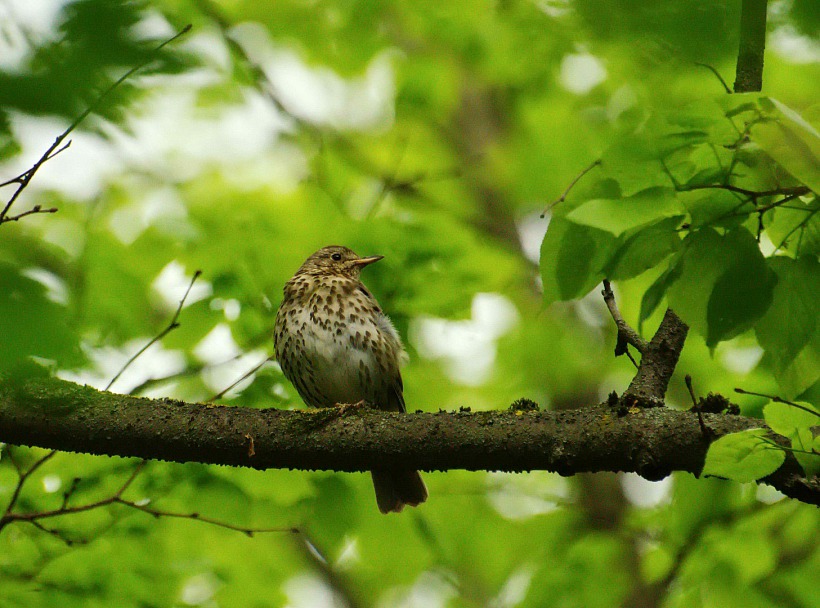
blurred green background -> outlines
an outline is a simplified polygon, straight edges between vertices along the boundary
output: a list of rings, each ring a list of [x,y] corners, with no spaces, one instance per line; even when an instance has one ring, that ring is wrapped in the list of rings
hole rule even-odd
[[[408,410],[499,409],[524,396],[548,408],[584,407],[626,387],[635,370],[629,361],[612,357],[615,333],[596,286],[595,250],[605,237],[592,232],[589,249],[552,246],[542,211],[596,158],[605,160],[554,213],[593,227],[608,215],[579,216],[578,202],[669,186],[667,171],[649,151],[670,123],[725,140],[725,90],[706,64],[733,82],[741,2],[556,0],[478,2],[124,1],[8,1],[0,5],[0,182],[25,171],[106,86],[135,65],[150,60],[71,135],[71,147],[44,165],[13,208],[19,214],[37,203],[60,211],[0,225],[0,368],[31,356],[61,377],[103,388],[137,351],[168,324],[196,269],[201,271],[175,329],[128,368],[110,390],[194,401],[214,397],[273,352],[270,333],[283,284],[313,250],[332,243],[386,257],[363,277],[404,337],[411,359],[403,371]],[[151,462],[127,494],[167,511],[198,512],[239,526],[300,528],[302,534],[268,533],[251,537],[198,522],[149,516],[114,506],[49,522],[74,544],[22,523],[0,532],[0,606],[405,607],[818,606],[820,519],[815,508],[783,498],[770,488],[680,475],[653,484],[632,475],[426,473],[431,499],[421,508],[386,518],[377,512],[368,475],[248,470]],[[692,374],[699,394],[745,388],[817,401],[820,333],[798,328],[787,346],[770,318],[763,330],[743,318],[712,340],[705,320],[691,334],[668,395],[670,406],[689,406],[682,374]],[[770,1],[763,92],[818,126],[820,12],[811,0]],[[35,473],[20,499],[21,510],[55,509],[76,477],[75,503],[107,497],[127,478],[134,461],[60,453]],[[641,313],[642,298],[668,266],[678,242],[634,251],[615,271],[621,311],[650,337],[664,306]],[[270,362],[219,400],[240,407],[303,407],[275,364]],[[692,268],[666,295],[695,319],[706,314],[702,276]],[[805,229],[806,239],[783,250],[816,277],[818,234]],[[766,190],[778,165],[751,150],[742,176]],[[710,146],[719,164],[727,148],[694,144],[672,175],[696,177]],[[8,501],[17,480],[5,446],[0,453],[0,506]],[[723,202],[687,206],[686,222],[712,224],[701,213]],[[745,414],[759,415],[766,399],[736,396]],[[153,56],[151,50],[190,22],[193,31]],[[17,462],[31,465],[44,451],[14,448]],[[790,169],[788,184],[810,182],[815,175]],[[679,228],[651,223],[661,240]],[[738,227],[753,236],[757,215]],[[766,235],[788,230],[772,222]]]

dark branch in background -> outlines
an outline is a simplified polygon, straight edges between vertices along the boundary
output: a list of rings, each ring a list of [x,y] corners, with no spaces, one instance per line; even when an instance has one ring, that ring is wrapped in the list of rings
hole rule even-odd
[[[63,141],[93,112],[97,110],[109,95],[129,78],[150,63],[156,53],[191,30],[191,25],[187,25],[175,35],[157,46],[145,61],[129,70],[118,79],[99,95],[96,100],[74,119],[67,129],[60,134],[46,151],[32,167],[14,178],[1,184],[0,187],[17,183],[18,187],[0,212],[0,225],[7,222],[16,221],[23,217],[37,213],[55,213],[57,209],[43,209],[38,205],[27,211],[14,216],[9,216],[8,214],[12,206],[43,164],[52,159],[70,146],[71,140],[62,145]]]
[[[216,25],[231,54],[238,58],[247,67],[251,74],[255,88],[268,98],[278,112],[292,120],[300,128],[309,131],[313,130],[313,126],[308,122],[297,116],[287,109],[279,97],[272,82],[270,81],[262,67],[251,59],[244,48],[230,34],[229,30],[232,25],[222,12],[218,4],[209,0],[197,0],[196,4],[201,12]]]
[[[579,173],[570,183],[558,199],[549,204],[545,209],[540,216],[542,218],[555,207],[566,199],[572,189],[581,179],[585,175],[595,167],[600,165],[602,163],[601,159],[597,159]]]
[[[104,390],[108,391],[111,387],[128,367],[149,348],[179,326],[178,320],[186,300],[196,280],[201,274],[201,270],[196,270],[185,293],[180,301],[175,313],[168,326],[153,338],[127,361],[107,385]]]
[[[145,461],[140,462],[121,486],[110,497],[74,506],[70,505],[70,500],[80,480],[75,479],[69,489],[64,495],[63,501],[60,507],[52,510],[32,512],[15,512],[16,501],[27,479],[43,464],[54,455],[53,451],[37,461],[25,472],[20,471],[17,485],[13,497],[0,520],[0,530],[13,523],[28,523],[42,531],[58,538],[68,545],[84,542],[69,538],[60,530],[47,527],[40,521],[94,510],[117,504],[152,516],[156,518],[164,517],[196,520],[218,527],[238,531],[252,537],[255,533],[274,532],[298,533],[297,529],[290,527],[257,528],[241,526],[204,516],[196,512],[182,513],[161,510],[148,506],[142,502],[125,499],[123,495],[133,483],[146,465]]]
[[[767,13],[768,0],[742,0],[739,44],[736,68],[736,78],[734,86],[734,93],[756,92],[762,89]]]

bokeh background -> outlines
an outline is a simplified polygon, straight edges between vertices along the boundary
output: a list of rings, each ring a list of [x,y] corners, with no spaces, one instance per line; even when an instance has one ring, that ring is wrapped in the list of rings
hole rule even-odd
[[[586,166],[659,113],[725,94],[711,67],[732,83],[737,49],[740,1],[585,0],[414,2],[234,1],[2,0],[0,15],[0,182],[25,171],[105,87],[136,64],[149,63],[121,86],[71,135],[72,146],[44,165],[14,208],[20,212],[37,203],[60,211],[0,226],[0,305],[3,365],[29,355],[61,377],[104,388],[134,354],[167,326],[196,270],[201,270],[174,330],[138,358],[110,388],[116,392],[204,401],[222,392],[273,353],[270,332],[283,285],[309,253],[326,244],[346,244],[361,254],[386,256],[363,277],[405,339],[411,360],[403,371],[408,410],[499,409],[524,396],[547,408],[584,407],[626,387],[635,370],[627,360],[613,358],[614,331],[597,290],[580,299],[545,306],[538,254],[551,217],[540,214]],[[301,533],[243,534],[184,519],[155,518],[113,506],[53,522],[74,544],[20,523],[0,533],[0,606],[406,607],[817,606],[820,520],[815,509],[783,498],[770,488],[678,475],[653,484],[633,475],[578,475],[443,472],[425,474],[432,498],[424,507],[389,518],[378,514],[367,474],[250,470],[151,462],[128,493],[168,511],[199,513],[243,526],[300,528]],[[819,117],[820,12],[811,0],[770,1],[764,91],[813,121]],[[736,385],[778,391],[754,336],[745,334],[709,349],[700,335],[691,335],[668,396],[670,405],[688,406],[682,373],[692,373],[698,391],[730,393]],[[78,502],[110,495],[135,467],[133,461],[61,453],[35,474],[19,504],[34,511],[57,507],[74,477]],[[303,407],[271,360],[218,399],[236,407]],[[653,270],[618,284],[619,305],[629,321],[636,321],[642,296],[659,274]],[[0,504],[13,492],[16,472],[0,450]],[[765,399],[737,396],[746,414],[759,414]],[[154,55],[151,50],[190,23],[192,31]],[[42,450],[16,450],[21,463],[35,462]]]

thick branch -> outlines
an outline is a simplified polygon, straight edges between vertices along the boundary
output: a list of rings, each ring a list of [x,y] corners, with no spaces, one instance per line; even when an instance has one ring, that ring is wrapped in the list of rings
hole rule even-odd
[[[767,9],[768,0],[742,0],[739,47],[736,68],[736,79],[734,85],[734,93],[755,92],[761,90],[764,61]]]
[[[677,316],[671,309],[667,309],[660,325],[654,336],[642,352],[642,359],[637,373],[624,394],[625,399],[631,397],[637,399],[642,405],[663,405],[665,393],[683,348],[688,331],[688,325]]]
[[[618,330],[618,340],[615,351],[616,356],[628,353],[627,344],[634,346],[642,355],[638,371],[623,396],[622,403],[627,405],[636,404],[646,407],[663,406],[667,388],[682,351],[688,331],[688,325],[670,309],[667,310],[658,329],[650,342],[646,342],[623,318],[617,306],[610,282],[604,278],[602,295]]]
[[[0,381],[0,441],[94,454],[129,456],[181,462],[191,461],[249,467],[363,471],[374,467],[399,465],[427,470],[457,469],[518,471],[549,470],[565,475],[598,471],[633,471],[649,479],[659,479],[674,471],[701,472],[708,446],[694,413],[661,408],[633,408],[624,416],[606,404],[565,411],[513,411],[400,414],[365,410],[342,416],[333,410],[295,411],[225,407],[114,395],[55,379],[34,379],[16,383]],[[791,497],[820,505],[820,481],[804,479],[796,462],[790,455],[785,465],[765,481]],[[751,428],[765,428],[763,421],[737,416],[704,414],[704,420],[716,437]]]

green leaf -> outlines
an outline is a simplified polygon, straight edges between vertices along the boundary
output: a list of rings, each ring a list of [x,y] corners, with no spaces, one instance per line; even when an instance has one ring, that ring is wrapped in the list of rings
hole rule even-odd
[[[705,337],[709,346],[713,346],[746,330],[765,312],[771,301],[774,278],[766,266],[763,257],[753,236],[745,229],[733,230],[722,235],[710,228],[704,228],[686,237],[682,256],[679,263],[682,267],[678,279],[666,290],[670,306],[696,331]]]
[[[811,429],[804,428],[798,430],[792,440],[792,447],[795,451],[793,453],[796,459],[803,469],[809,479],[820,474],[820,453],[813,453],[813,445],[814,435]]]
[[[677,195],[679,200],[689,214],[692,228],[697,228],[709,225],[731,227],[736,226],[745,221],[747,215],[740,215],[742,211],[747,211],[753,208],[751,203],[726,190],[720,189],[704,189],[680,192]]]
[[[756,335],[759,343],[771,357],[776,375],[778,375],[793,362],[798,353],[808,344],[815,332],[820,311],[820,264],[816,259],[804,256],[797,260],[781,256],[768,259],[765,263],[777,278],[771,305],[766,313],[755,326]]]
[[[811,404],[807,402],[796,402],[800,407],[780,402],[771,402],[764,407],[764,416],[767,423],[775,432],[789,438],[795,451],[794,455],[808,476],[820,473],[820,454],[815,455],[804,453],[812,451],[814,441],[812,427],[820,425],[820,412]]]
[[[791,360],[787,362],[787,367],[780,369],[775,369],[775,375],[780,386],[782,395],[786,398],[791,399],[795,398],[814,385],[820,378],[820,332],[815,331],[810,342]]]
[[[642,298],[639,319],[639,329],[644,321],[650,317],[660,303],[669,288],[679,277],[682,271],[682,266],[679,262],[682,257],[680,253],[671,260],[668,268],[655,281],[647,290]]]
[[[602,163],[601,168],[604,174],[617,181],[624,196],[628,196],[649,188],[668,186],[670,182],[665,174],[657,152],[646,138],[640,138],[636,136],[628,136],[619,139],[617,143],[606,150],[602,156]]]
[[[2,344],[0,348],[0,369],[13,365],[30,356],[53,359],[62,367],[70,367],[83,361],[79,346],[79,336],[65,306],[54,302],[43,284],[18,272],[16,268],[0,262],[0,318],[2,322]]]
[[[713,347],[719,342],[733,337],[752,327],[753,323],[765,313],[771,304],[773,288],[776,282],[773,275],[766,268],[764,259],[760,255],[746,257],[725,271],[716,281],[709,299],[707,309],[707,319],[708,329],[706,340],[708,346]]]
[[[794,200],[788,207],[784,206],[776,209],[773,213],[773,218],[766,226],[766,232],[775,247],[791,252],[795,256],[815,255],[820,254],[820,198],[816,197],[804,203],[799,199]]]
[[[629,230],[651,223],[660,219],[684,214],[684,210],[676,198],[673,190],[669,188],[656,187],[644,190],[630,197],[619,199],[596,199],[588,201],[567,214],[566,218],[574,222],[607,231],[618,236]]]
[[[769,433],[764,429],[752,429],[742,432],[730,434],[720,438],[710,446],[702,474],[723,477],[740,482],[753,482],[772,473],[779,468],[785,459],[785,451],[774,446],[763,439]]]
[[[615,239],[607,232],[576,224],[560,217],[553,217],[541,248],[541,275],[543,282],[545,305],[558,300],[568,300],[584,295],[604,278],[600,269],[608,258]]]
[[[680,221],[680,216],[674,216],[640,229],[632,233],[624,234],[619,240],[619,245],[608,262],[603,274],[612,279],[627,279],[638,275],[658,264],[668,256],[679,249],[681,243],[681,239],[676,229]]]
[[[793,176],[816,192],[820,192],[820,133],[796,112],[777,100],[770,98],[772,119],[757,123],[751,130],[751,136],[770,156]]]
[[[805,402],[797,402],[803,409],[784,403],[772,401],[764,407],[764,416],[767,424],[777,433],[789,437],[795,434],[798,430],[809,429],[814,426],[820,425],[820,412],[809,403]]]

